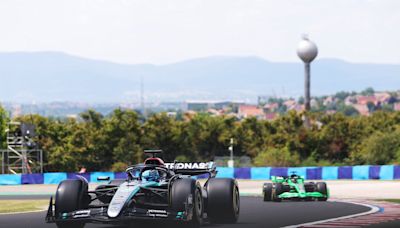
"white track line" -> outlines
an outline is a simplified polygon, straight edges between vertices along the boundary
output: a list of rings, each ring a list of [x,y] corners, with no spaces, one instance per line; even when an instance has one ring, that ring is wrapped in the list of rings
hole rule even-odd
[[[306,223],[299,224],[282,227],[283,228],[293,228],[305,226],[310,226],[315,225],[321,223],[329,222],[334,221],[351,218],[361,216],[372,214],[377,212],[380,210],[379,207],[378,207],[371,205],[361,203],[349,202],[344,202],[363,206],[371,208],[370,209],[370,210],[366,212],[356,214],[345,216],[338,217],[329,219],[322,220]],[[340,202],[342,201],[338,201],[336,202]]]
[[[41,209],[39,210],[28,211],[20,212],[12,212],[4,213],[0,213],[0,216],[5,215],[21,214],[30,213],[34,213],[46,211],[48,209]]]

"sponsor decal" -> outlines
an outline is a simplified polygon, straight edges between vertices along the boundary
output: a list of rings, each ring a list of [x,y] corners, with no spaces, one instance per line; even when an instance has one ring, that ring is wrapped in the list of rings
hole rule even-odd
[[[89,217],[90,215],[90,210],[82,210],[74,212],[73,217],[74,218],[82,218]]]
[[[151,209],[147,211],[149,212],[147,213],[165,213],[163,214],[167,213],[166,210],[158,210]]]
[[[149,216],[156,217],[168,217],[168,214],[166,210],[157,210],[151,209],[147,211],[147,215]]]
[[[211,162],[196,162],[190,163],[182,162],[179,162],[175,163],[166,163],[165,166],[170,169],[193,169],[191,170],[200,169],[208,169],[212,168],[213,163]]]

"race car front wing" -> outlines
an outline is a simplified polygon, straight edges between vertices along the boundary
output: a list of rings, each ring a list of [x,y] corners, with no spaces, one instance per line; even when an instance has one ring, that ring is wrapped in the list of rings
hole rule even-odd
[[[289,198],[320,198],[327,197],[327,195],[322,194],[318,192],[285,192],[279,195],[278,194],[278,198],[286,199]]]
[[[104,223],[117,224],[127,222],[133,220],[147,219],[148,220],[163,220],[161,219],[180,221],[191,221],[193,214],[193,202],[192,195],[189,196],[185,205],[185,211],[175,211],[169,208],[163,209],[153,209],[133,207],[125,208],[121,214],[117,218],[112,218],[107,215],[108,205],[91,207],[87,209],[78,210],[66,213],[61,213],[56,215],[54,208],[55,208],[52,197],[51,197],[47,213],[45,219],[46,223],[69,222],[72,221],[88,223]]]

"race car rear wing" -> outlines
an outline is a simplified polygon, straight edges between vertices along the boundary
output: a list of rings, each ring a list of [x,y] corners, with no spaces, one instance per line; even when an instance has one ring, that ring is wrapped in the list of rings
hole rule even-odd
[[[144,150],[145,155],[146,154],[150,154],[153,158],[156,157],[157,154],[160,154],[164,151],[160,150]]]
[[[193,175],[210,174],[211,177],[215,177],[217,173],[216,168],[214,164],[214,162],[176,162],[172,163],[165,163],[166,168],[172,170],[177,174],[189,175]]]

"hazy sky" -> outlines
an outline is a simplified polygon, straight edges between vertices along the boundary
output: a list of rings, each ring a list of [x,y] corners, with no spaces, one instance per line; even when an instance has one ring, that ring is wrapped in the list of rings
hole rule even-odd
[[[298,61],[295,50],[302,33],[308,33],[310,38],[316,42],[320,50],[320,57],[339,58],[353,62],[400,63],[400,0],[394,0],[253,0],[66,0],[0,0],[0,52],[25,51],[60,51],[85,57],[108,60],[124,63],[145,63],[164,64],[192,58],[216,55],[233,55],[237,56],[254,55],[273,61]]]

